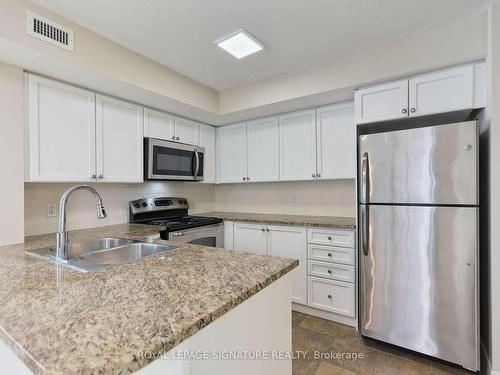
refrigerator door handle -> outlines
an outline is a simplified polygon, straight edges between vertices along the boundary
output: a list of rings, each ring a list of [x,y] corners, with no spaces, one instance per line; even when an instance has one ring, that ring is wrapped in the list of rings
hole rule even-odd
[[[368,256],[369,252],[369,207],[366,205],[362,204],[361,206],[360,204],[361,214],[360,212],[361,220],[360,219],[361,226],[361,245],[362,251],[364,256]]]
[[[362,161],[361,182],[361,203],[368,203],[369,197],[369,161],[368,154],[366,151],[363,155]]]

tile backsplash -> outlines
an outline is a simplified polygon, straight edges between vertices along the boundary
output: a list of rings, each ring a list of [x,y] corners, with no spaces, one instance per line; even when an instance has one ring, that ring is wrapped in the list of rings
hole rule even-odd
[[[94,198],[86,191],[76,191],[69,199],[67,207],[67,229],[77,229],[123,223],[127,223],[129,219],[128,201],[146,197],[173,196],[186,197],[190,205],[189,213],[193,214],[214,211],[215,191],[214,185],[185,182],[147,182],[143,184],[90,184],[101,194],[108,216],[100,221],[96,217]],[[25,236],[38,234],[56,232],[58,217],[47,217],[47,204],[55,204],[58,211],[60,197],[66,190],[74,184],[50,183],[25,183]]]

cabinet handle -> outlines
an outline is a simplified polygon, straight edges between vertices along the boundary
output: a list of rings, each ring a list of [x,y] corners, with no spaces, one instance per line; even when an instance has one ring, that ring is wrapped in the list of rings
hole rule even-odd
[[[94,173],[91,177],[91,179],[96,179],[97,177],[96,173],[95,175]]]
[[[328,236],[328,240],[330,240],[331,242],[332,238],[331,236],[330,236]]]
[[[247,177],[247,181],[251,180],[250,179],[250,177]]]
[[[322,174],[318,173],[315,175],[319,178],[322,176],[320,175]]]
[[[329,268],[327,272],[330,274],[332,274],[332,272]]]
[[[403,114],[407,113],[407,109],[405,108],[404,107],[401,111]]]
[[[173,135],[171,139],[173,140],[176,140],[176,137],[174,136]]]
[[[176,137],[176,140],[179,141],[180,139],[180,137]]]
[[[246,177],[243,177],[243,181],[246,181]]]
[[[312,174],[312,177],[315,178],[316,176],[316,174]]]
[[[413,113],[417,111],[416,110],[415,108],[411,108],[410,111],[411,112]]]
[[[270,229],[268,228],[265,229],[267,230],[265,231],[270,232]]]
[[[102,175],[101,173],[99,176],[99,179],[103,179],[104,177],[103,173]]]
[[[265,232],[265,228],[261,228],[261,231],[264,232]]]
[[[328,294],[328,298],[331,299],[334,297],[330,294]]]
[[[332,253],[330,253],[326,254],[330,257],[332,257]]]

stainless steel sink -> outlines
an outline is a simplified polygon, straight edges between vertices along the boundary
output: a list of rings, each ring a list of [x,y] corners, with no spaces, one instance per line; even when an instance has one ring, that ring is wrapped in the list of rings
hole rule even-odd
[[[58,264],[83,272],[92,272],[140,260],[154,255],[170,251],[177,248],[175,246],[151,243],[146,243],[141,241],[118,238],[103,238],[101,239],[70,243],[70,253],[73,258],[66,262],[62,262],[55,258],[55,248],[46,248],[28,251],[29,254],[39,257],[52,262]]]

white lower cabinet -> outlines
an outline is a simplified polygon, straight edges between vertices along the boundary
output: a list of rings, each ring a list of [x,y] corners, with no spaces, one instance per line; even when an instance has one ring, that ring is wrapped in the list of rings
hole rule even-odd
[[[346,229],[318,228],[308,228],[308,307],[328,312],[318,316],[356,327],[356,264],[355,231]]]
[[[351,283],[340,282],[338,281],[309,276],[308,283],[308,305],[311,307],[321,309],[352,318],[355,318],[355,285]]]
[[[307,257],[307,240],[306,229],[301,227],[279,226],[272,225],[266,227],[267,239],[267,254],[269,255],[299,259],[299,265],[294,271],[292,293],[292,301],[296,303],[307,304],[307,286],[305,281],[307,277],[307,271],[306,267]]]
[[[345,324],[356,325],[356,255],[354,239],[355,231],[346,229],[320,228],[307,228],[300,226],[270,225],[263,223],[253,223],[225,221],[225,248],[230,249],[247,251],[259,254],[292,258],[299,260],[299,266],[293,271],[293,284],[292,301],[296,310]]]
[[[264,255],[266,254],[266,231],[265,224],[253,224],[238,222],[234,222],[233,234],[234,238],[233,241],[235,250],[240,250],[254,253]]]

